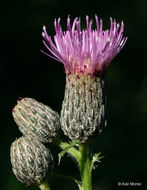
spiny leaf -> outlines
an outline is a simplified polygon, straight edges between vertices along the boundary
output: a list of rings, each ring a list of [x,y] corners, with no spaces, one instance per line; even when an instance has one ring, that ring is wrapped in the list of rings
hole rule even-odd
[[[95,153],[92,158],[91,165],[91,170],[96,168],[97,166],[98,165],[94,166],[94,164],[97,162],[102,162],[99,160],[105,156],[100,156],[101,154],[101,152],[97,153]]]
[[[59,160],[58,159],[58,164],[59,166],[62,156],[64,156],[64,155],[69,149],[73,147],[80,142],[78,141],[80,140],[74,140],[76,141],[71,141],[73,142],[69,143],[69,146],[68,146],[62,151],[58,154]]]

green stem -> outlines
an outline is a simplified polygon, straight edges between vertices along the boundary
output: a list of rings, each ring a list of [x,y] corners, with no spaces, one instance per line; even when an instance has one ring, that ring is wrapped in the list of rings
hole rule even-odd
[[[79,164],[81,174],[82,186],[81,190],[92,190],[92,181],[91,166],[91,162],[89,152],[89,145],[87,144],[80,144],[79,147],[79,151],[80,149],[81,156]]]
[[[42,182],[40,186],[39,184],[39,188],[42,190],[51,190],[51,188],[50,188],[48,183],[45,181],[46,182]]]

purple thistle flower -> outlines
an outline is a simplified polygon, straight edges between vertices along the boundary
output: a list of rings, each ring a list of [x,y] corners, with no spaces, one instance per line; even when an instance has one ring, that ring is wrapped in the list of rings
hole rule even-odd
[[[51,37],[47,33],[45,25],[43,27],[43,31],[42,35],[44,39],[43,43],[46,47],[49,50],[50,54],[44,53],[50,57],[63,63],[65,68],[66,74],[86,73],[92,75],[97,73],[101,75],[108,67],[113,58],[117,55],[126,43],[127,38],[123,36],[124,24],[122,20],[121,26],[117,24],[115,20],[110,19],[110,30],[103,30],[102,18],[99,23],[97,15],[95,15],[96,23],[96,29],[92,29],[92,20],[89,21],[89,17],[86,15],[86,29],[81,30],[80,18],[75,18],[71,27],[70,18],[68,15],[67,22],[67,31],[62,31],[60,23],[60,17],[57,22],[55,18],[54,24],[56,33],[54,37],[54,43]]]

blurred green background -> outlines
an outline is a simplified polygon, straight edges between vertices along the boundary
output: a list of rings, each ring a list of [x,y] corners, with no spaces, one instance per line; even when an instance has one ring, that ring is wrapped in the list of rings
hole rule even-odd
[[[147,0],[125,0],[121,1],[115,0],[105,0],[101,1],[97,0],[83,1],[76,0],[72,1],[64,0],[15,0],[11,1],[2,1],[0,5],[1,10],[0,23],[1,28],[0,33],[1,52],[0,53],[0,82],[1,80],[0,107],[1,120],[0,143],[0,176],[1,182],[0,189],[5,190],[16,190],[37,189],[37,187],[28,187],[18,182],[12,172],[9,155],[9,149],[11,144],[16,138],[22,136],[13,120],[11,111],[18,97],[32,97],[50,106],[55,110],[60,111],[64,94],[65,78],[63,65],[42,54],[39,49],[45,50],[42,41],[42,27],[45,23],[49,34],[53,36],[55,34],[53,24],[54,18],[61,17],[61,22],[65,30],[67,14],[70,14],[72,21],[76,16],[80,16],[82,20],[82,28],[85,24],[85,15],[89,15],[92,19],[96,13],[100,18],[103,18],[104,28],[109,27],[109,17],[111,16],[119,22],[124,21],[125,25],[125,36],[129,37],[127,43],[122,51],[112,62],[106,74],[108,100],[109,108],[109,120],[107,129],[101,136],[92,142],[92,148],[93,152],[101,151],[105,157],[102,160],[97,169],[93,173],[93,180],[94,190],[142,189],[147,189],[147,183],[146,179],[147,175],[147,154],[146,150],[147,142],[147,68],[146,58],[147,52],[146,46],[147,38]],[[79,177],[77,169],[74,162],[65,156],[62,161],[60,166],[56,169],[58,173],[63,173]],[[77,190],[76,185],[71,181],[59,178],[51,179],[51,185],[53,190],[69,190]],[[119,182],[142,182],[142,187],[120,187],[116,184]],[[59,150],[51,146],[52,151],[57,155]]]

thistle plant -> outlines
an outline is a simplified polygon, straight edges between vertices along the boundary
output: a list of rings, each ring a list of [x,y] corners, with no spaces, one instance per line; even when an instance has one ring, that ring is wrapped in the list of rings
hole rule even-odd
[[[33,145],[32,151],[28,154],[26,147],[26,141],[23,139],[34,139],[43,147],[42,143],[48,143],[53,142],[55,145],[60,147],[62,151],[59,155],[59,164],[62,156],[66,153],[70,154],[76,161],[81,175],[81,180],[74,179],[78,186],[79,190],[92,190],[92,172],[94,163],[99,161],[101,157],[100,153],[96,153],[92,156],[89,147],[93,138],[99,137],[104,130],[107,124],[107,102],[105,86],[105,73],[109,65],[113,59],[120,51],[126,43],[127,38],[123,36],[124,26],[123,21],[120,26],[116,21],[110,18],[110,30],[103,30],[102,18],[99,22],[97,15],[95,16],[96,24],[96,29],[92,29],[92,20],[88,21],[90,17],[86,16],[86,29],[81,29],[80,18],[75,18],[71,26],[70,16],[67,17],[67,30],[63,32],[60,22],[60,18],[54,22],[55,29],[56,33],[53,40],[48,34],[44,25],[42,35],[44,39],[43,42],[49,53],[42,51],[43,53],[56,60],[63,63],[65,69],[66,77],[65,93],[60,116],[57,113],[47,106],[31,98],[25,98],[18,102],[18,103],[13,110],[13,116],[20,130],[25,136],[17,140],[12,144],[11,153],[11,159],[14,173],[20,181],[30,184],[36,180],[35,176],[37,169],[44,178],[49,164],[45,159],[42,164],[46,164],[46,168],[40,168],[28,165],[29,161],[29,157],[25,157],[23,163],[21,157],[21,150],[18,142],[20,142],[28,155],[34,157],[35,166],[37,165],[37,161],[35,151],[35,145]],[[69,142],[62,141],[59,132],[60,128],[69,139]],[[46,182],[45,185],[39,181],[41,190],[46,190],[50,189]],[[47,152],[44,148],[40,148],[39,152],[42,152],[42,156]],[[34,169],[33,175],[29,175],[28,168]],[[24,173],[27,171],[25,178],[23,180]],[[23,172],[19,169],[23,166]],[[29,144],[31,145],[33,141]]]

